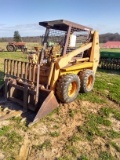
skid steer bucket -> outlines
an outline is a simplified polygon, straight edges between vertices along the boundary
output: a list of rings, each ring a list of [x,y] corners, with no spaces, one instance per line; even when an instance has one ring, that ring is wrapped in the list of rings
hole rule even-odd
[[[42,118],[48,114],[56,108],[58,107],[58,103],[55,96],[54,97],[54,93],[52,91],[48,91],[42,90],[40,92],[39,98],[40,100],[38,105],[41,106],[37,108],[39,108],[35,117],[33,120],[33,122],[29,124],[33,124],[37,122],[38,120]]]
[[[5,68],[5,98],[9,100],[17,103],[21,106],[23,107],[22,110],[28,121],[27,122],[31,125],[37,122],[37,121],[45,116],[58,107],[58,103],[53,91],[46,89],[41,88],[41,86],[39,83],[40,72],[39,74],[40,67],[38,64],[37,68],[37,71],[35,69],[35,65],[31,64],[27,62],[22,62],[14,60],[9,60],[7,59],[6,58],[4,66],[5,65],[4,70]],[[22,64],[22,70],[19,70],[19,67],[20,69]],[[35,84],[33,88],[32,86],[33,82]],[[28,71],[28,73],[26,76],[26,71]],[[17,69],[16,70],[14,69],[13,68],[13,67]],[[35,75],[37,75],[37,76],[35,79]],[[16,77],[19,76],[19,79]],[[33,70],[31,69],[32,67],[33,69]],[[29,112],[32,111],[31,113]],[[10,66],[10,70],[9,68]],[[32,85],[31,83],[32,81]]]
[[[23,117],[25,117],[27,118],[27,122],[31,124],[31,125],[37,122],[37,121],[45,116],[51,112],[56,108],[58,107],[58,103],[56,97],[54,95],[53,91],[47,90],[43,90],[39,89],[39,95],[37,104],[36,102],[36,91],[34,91],[29,88],[27,89],[27,86],[25,84],[23,87],[18,85],[19,84],[15,84],[15,81],[13,82],[12,83],[11,80],[8,82],[4,84],[6,84],[5,87],[6,88],[8,89],[6,93],[5,94],[8,100],[18,103],[19,105],[23,107],[22,109],[23,113],[25,113]],[[26,88],[27,90],[26,92]],[[28,116],[27,114],[28,112]],[[31,111],[33,112],[30,112]]]

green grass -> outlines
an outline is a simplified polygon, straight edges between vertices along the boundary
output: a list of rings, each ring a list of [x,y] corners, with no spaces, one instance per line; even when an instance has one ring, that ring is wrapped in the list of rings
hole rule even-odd
[[[77,142],[81,140],[82,140],[82,136],[79,134],[76,133],[74,134],[69,138],[69,142],[72,143]]]
[[[79,133],[83,135],[84,136],[80,136],[86,138],[88,139],[86,140],[92,141],[96,136],[105,137],[105,132],[100,129],[100,127],[101,125],[107,127],[107,128],[111,126],[111,121],[107,119],[108,115],[108,111],[107,113],[107,116],[104,116],[103,115],[104,112],[102,112],[103,111],[103,109],[99,109],[101,110],[97,113],[99,114],[94,114],[90,113],[89,115],[89,112],[86,116],[86,120],[82,126],[78,126],[78,128],[77,128]],[[109,135],[110,137],[110,132]],[[101,115],[101,111],[102,113]],[[105,114],[106,115],[106,111]],[[113,134],[115,134],[114,132]]]
[[[6,134],[6,136],[8,139],[10,149],[11,147],[14,148],[14,146],[20,142],[21,140],[22,142],[22,137],[19,135],[20,134],[14,131],[10,131],[12,132]],[[6,148],[6,147],[5,146],[5,148]]]
[[[1,128],[0,129],[0,136],[2,136],[8,133],[10,129],[10,127],[9,126],[5,126]]]
[[[58,125],[54,125],[53,128],[55,129],[59,129],[59,126]]]
[[[82,133],[84,135],[82,136],[86,138],[90,141],[92,141],[95,137],[96,136],[105,137],[105,133],[101,131],[99,126],[102,125],[107,127],[111,126],[111,121],[110,121],[98,114],[89,114],[88,112],[88,117],[87,115],[86,120],[84,124],[82,125],[84,126],[78,126],[78,128],[77,128],[80,134]]]
[[[108,107],[104,107],[100,109],[100,114],[105,117],[109,117],[111,113],[112,115],[113,113],[113,116],[115,119],[120,121],[120,111],[113,108]]]
[[[81,155],[80,158],[76,159],[79,160],[89,160],[85,155]]]
[[[14,129],[13,131],[13,128],[8,126],[4,126],[4,127],[0,129],[0,150],[2,150],[5,154],[6,156],[6,160],[9,159],[15,159],[15,155],[19,154],[18,153],[18,151],[16,154],[16,150],[17,152],[19,148],[23,139],[21,135],[20,135],[18,131],[17,133]]]
[[[110,99],[120,104],[120,95],[119,97],[120,93],[120,75],[119,75],[120,73],[117,72],[116,74],[111,71],[104,72],[100,70],[101,71],[98,71],[96,78],[94,89],[96,92],[100,92],[101,94],[102,95],[109,98]],[[114,75],[114,79],[113,77]]]
[[[62,156],[56,159],[57,160],[73,160],[68,156],[64,156],[66,155]]]
[[[105,151],[104,151],[100,153],[99,156],[99,160],[115,160],[111,154]]]
[[[113,109],[108,107],[104,107],[102,108],[101,108],[99,112],[101,116],[106,117],[108,118],[113,111]]]
[[[4,61],[4,59],[8,59],[21,60],[19,61],[23,60],[21,61],[27,61],[27,54],[23,54],[22,52],[0,52],[0,62],[3,64],[0,66],[0,70],[3,71],[4,65],[3,67]]]
[[[115,148],[117,152],[120,152],[120,146],[119,146],[114,142],[109,143]]]
[[[13,59],[18,60],[27,61],[27,54],[23,54],[22,52],[0,52],[0,72],[3,72],[4,70],[4,59]]]
[[[13,117],[10,119],[13,124],[16,129],[22,128],[21,129],[26,132],[29,128],[26,123],[26,121],[22,122],[20,121],[22,121],[22,117]],[[13,122],[14,122],[15,123],[13,123]],[[17,125],[16,126],[16,124],[17,124]]]
[[[72,110],[74,109],[69,109],[68,113],[71,118],[75,118],[74,117],[76,113],[77,115],[78,111],[77,109]]]
[[[46,139],[42,144],[38,145],[34,145],[32,146],[34,150],[35,149],[36,150],[37,149],[41,151],[41,150],[45,149],[48,150],[46,149],[51,149],[52,145],[49,139]]]
[[[84,136],[80,136],[86,138],[88,139],[86,140],[92,141],[97,136],[105,138],[106,137],[110,139],[120,138],[120,133],[116,131],[112,130],[111,129],[112,122],[106,118],[109,118],[110,114],[118,113],[115,109],[109,108],[104,108],[104,107],[100,109],[97,114],[89,114],[89,111],[86,115],[86,120],[82,126],[78,126],[77,128],[79,133],[83,135]],[[101,126],[104,126],[105,129],[103,130],[101,130]]]
[[[93,91],[89,93],[83,93],[78,95],[78,99],[83,101],[86,100],[84,101],[89,101],[93,103],[96,103],[101,104],[106,103],[104,99],[103,100],[100,96],[96,95]]]
[[[110,129],[112,130],[106,130],[106,136],[111,139],[120,138],[120,132],[118,132],[114,130]]]
[[[76,157],[77,156],[79,152],[78,148],[70,144],[68,144],[65,146],[65,150],[70,154],[71,154],[72,157]]]
[[[53,132],[51,132],[50,135],[52,137],[57,137],[61,134],[59,132],[55,131]]]
[[[120,121],[120,111],[114,110],[113,111],[114,116],[113,116],[115,119]]]

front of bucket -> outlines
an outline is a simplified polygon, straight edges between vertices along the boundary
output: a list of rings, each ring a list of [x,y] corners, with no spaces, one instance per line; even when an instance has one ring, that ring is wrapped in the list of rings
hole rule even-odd
[[[56,108],[57,108],[59,104],[58,103],[53,91],[45,89],[39,89],[38,97],[38,101],[36,101],[36,91],[31,89],[27,84],[21,85],[16,82],[16,81],[14,82],[6,80],[5,91],[5,95],[6,99],[7,99],[20,105],[21,106],[22,106],[21,110],[23,111],[23,117],[26,117],[28,125],[34,124],[35,123],[39,120],[44,117],[51,112]]]
[[[40,119],[44,117],[51,112],[56,108],[59,106],[59,105],[55,96],[53,92],[54,91],[43,91],[42,89],[42,92],[39,96],[40,100],[42,95],[43,96],[44,94],[44,98],[43,98],[38,111],[32,123],[29,124],[31,125],[35,123]]]

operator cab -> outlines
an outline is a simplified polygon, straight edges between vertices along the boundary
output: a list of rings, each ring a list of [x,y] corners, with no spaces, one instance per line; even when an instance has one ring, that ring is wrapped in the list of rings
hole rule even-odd
[[[46,28],[45,35],[43,40],[43,44],[46,51],[47,49],[47,53],[53,54],[55,56],[61,56],[65,54],[67,54],[72,51],[76,49],[82,45],[87,41],[87,43],[90,39],[90,33],[92,30],[92,28],[86,27],[82,25],[65,20],[55,20],[53,21],[49,21],[39,22],[39,26],[40,25]]]

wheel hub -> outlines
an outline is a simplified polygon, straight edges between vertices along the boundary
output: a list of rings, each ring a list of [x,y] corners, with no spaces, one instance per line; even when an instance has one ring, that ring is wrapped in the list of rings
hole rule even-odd
[[[71,97],[76,93],[77,88],[77,84],[75,82],[71,82],[69,85],[68,90],[68,96]]]
[[[92,87],[91,86],[93,82],[93,77],[94,76],[90,75],[87,80],[86,85],[88,89]]]

